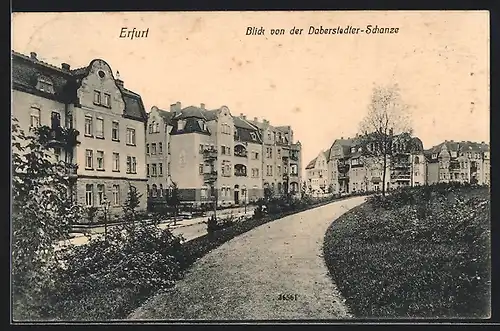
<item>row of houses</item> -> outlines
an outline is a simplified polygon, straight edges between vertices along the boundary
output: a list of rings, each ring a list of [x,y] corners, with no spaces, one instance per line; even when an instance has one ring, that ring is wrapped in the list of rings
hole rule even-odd
[[[377,153],[377,141],[366,136],[360,137],[336,139],[330,147],[323,151],[306,165],[306,175],[305,182],[306,190],[312,193],[349,193],[381,190],[385,171],[385,186],[387,190],[408,186],[416,186],[429,184],[455,182],[481,184],[490,185],[490,149],[488,144],[484,142],[459,141],[446,141],[426,150],[419,138],[403,133],[390,138],[391,147],[386,154],[386,167],[384,171],[382,153]]]
[[[247,119],[245,115],[234,116],[226,105],[208,110],[205,105],[182,107],[180,101],[164,109],[153,105],[151,112],[146,112],[141,96],[125,87],[118,72],[114,73],[108,63],[100,59],[94,59],[86,67],[73,69],[65,62],[59,67],[40,60],[34,51],[28,56],[12,51],[12,114],[26,133],[31,132],[33,127],[48,127],[54,160],[65,164],[71,181],[70,193],[76,202],[88,206],[109,206],[111,214],[120,212],[131,185],[142,195],[141,208],[145,208],[148,201],[152,204],[164,204],[171,188],[176,185],[182,203],[201,205],[217,201],[217,205],[241,205],[262,197],[266,188],[274,194],[300,194],[301,172],[301,143],[295,142],[291,126],[273,126],[267,120]]]

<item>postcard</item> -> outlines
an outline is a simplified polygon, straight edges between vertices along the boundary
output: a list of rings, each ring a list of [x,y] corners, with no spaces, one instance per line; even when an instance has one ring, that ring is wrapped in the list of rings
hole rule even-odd
[[[491,318],[489,11],[223,11],[219,12],[120,12],[12,13],[12,278],[12,321],[85,322],[119,321],[136,322],[339,322],[381,319],[399,320],[486,319]]]

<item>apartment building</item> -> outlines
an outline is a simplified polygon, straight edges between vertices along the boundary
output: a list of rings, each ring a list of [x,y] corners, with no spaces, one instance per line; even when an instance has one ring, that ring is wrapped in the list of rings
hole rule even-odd
[[[276,194],[283,192],[299,192],[300,143],[292,144],[293,132],[290,127],[271,127],[268,122],[248,121],[245,115],[233,116],[227,106],[209,110],[204,105],[184,107],[178,102],[165,111],[154,106],[149,116],[148,125],[152,125],[153,134],[148,132],[146,145],[149,150],[147,161],[149,169],[148,194],[151,203],[159,203],[174,182],[178,187],[180,200],[184,203],[199,205],[212,204],[215,197],[219,206],[242,205],[255,201],[264,196],[264,187],[269,187]],[[167,146],[169,152],[158,155],[159,142]],[[163,171],[160,177],[158,165],[161,161],[163,165]],[[158,126],[166,129],[155,129],[158,117],[162,119]],[[154,142],[156,150],[152,156]]]
[[[93,59],[86,67],[71,69],[69,64],[65,63],[58,67],[40,60],[34,51],[28,56],[12,51],[12,115],[17,118],[22,129],[27,133],[33,127],[47,128],[47,132],[51,139],[49,145],[54,154],[54,160],[66,164],[68,176],[73,180],[69,190],[72,197],[80,204],[90,207],[109,207],[109,213],[120,214],[130,186],[134,187],[140,192],[146,192],[145,145],[145,125],[147,117],[140,95],[125,88],[118,72],[114,75],[109,64],[101,59]],[[145,196],[141,201],[141,209],[146,207]]]
[[[301,192],[300,188],[302,181],[302,175],[301,171],[302,165],[302,150],[300,141],[294,142],[294,134],[291,126],[272,126],[266,118],[261,122],[256,118],[248,122],[258,128],[262,138],[263,156],[263,161],[262,165],[263,173],[263,188],[267,189],[274,195],[281,196],[286,194],[290,194],[295,197],[300,197]],[[241,116],[246,120],[243,114]]]
[[[154,105],[148,115],[146,138],[146,174],[148,179],[147,186],[147,196],[149,201],[155,204],[165,205],[167,202],[166,197],[168,196],[167,191],[172,188],[172,182],[170,176],[170,137],[169,133],[172,128],[172,118],[175,112],[161,110]]]
[[[328,167],[328,163],[330,156],[330,148],[325,151],[321,151],[318,156],[309,162],[305,168],[306,178],[306,187],[308,192],[321,194],[330,192],[332,188],[330,178],[330,172]]]
[[[469,183],[483,185],[483,184],[490,185],[490,148],[488,144],[484,142],[479,143],[468,141],[452,141],[446,141],[431,148],[425,151],[425,160],[427,164],[426,178],[427,184],[454,182]]]
[[[418,138],[405,134],[393,136],[391,152],[387,156],[385,170],[383,158],[380,156],[378,142],[371,134],[366,137],[343,138],[335,140],[331,147],[328,162],[328,172],[330,176],[331,192],[336,193],[349,193],[367,191],[377,191],[382,189],[385,171],[385,185],[386,189],[396,188],[404,186],[410,186],[421,185],[425,183],[425,161],[422,142]]]

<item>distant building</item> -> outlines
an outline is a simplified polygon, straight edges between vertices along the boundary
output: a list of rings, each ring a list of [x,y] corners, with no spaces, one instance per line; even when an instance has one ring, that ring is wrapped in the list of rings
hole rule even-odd
[[[306,175],[306,182],[307,190],[312,193],[317,193],[322,194],[327,193],[331,190],[330,183],[330,175],[328,170],[328,164],[330,149],[320,152],[319,155],[309,162],[305,169]]]
[[[490,148],[488,144],[484,142],[478,143],[477,142],[465,141],[456,142],[452,140],[446,141],[425,151],[425,156],[427,164],[426,180],[428,184],[439,183],[456,182],[486,185],[490,185]]]
[[[255,201],[264,196],[264,189],[267,188],[275,195],[288,193],[296,195],[300,194],[300,143],[293,143],[293,132],[289,126],[279,127],[272,127],[268,121],[247,120],[244,115],[233,116],[226,105],[213,110],[206,109],[204,104],[182,108],[181,103],[172,104],[168,111],[162,110],[154,106],[151,111],[148,122],[152,131],[147,133],[147,165],[149,169],[148,196],[152,205],[166,203],[167,190],[175,183],[179,190],[179,196],[182,203],[196,205],[212,204],[215,198],[218,206],[242,205]],[[162,154],[159,154],[159,143],[163,144]],[[162,172],[160,177],[160,163]]]
[[[125,88],[118,74],[114,75],[108,63],[100,59],[94,59],[85,68],[71,69],[69,64],[63,63],[59,68],[38,59],[37,54],[33,52],[28,56],[12,51],[12,115],[17,118],[22,129],[28,134],[32,127],[49,126],[52,139],[50,145],[55,161],[65,162],[69,176],[73,179],[69,192],[76,202],[89,207],[103,207],[105,202],[109,201],[110,213],[120,214],[131,184],[141,193],[146,191],[145,146],[145,125],[147,117],[140,95]],[[141,201],[140,208],[146,208],[146,196]]]

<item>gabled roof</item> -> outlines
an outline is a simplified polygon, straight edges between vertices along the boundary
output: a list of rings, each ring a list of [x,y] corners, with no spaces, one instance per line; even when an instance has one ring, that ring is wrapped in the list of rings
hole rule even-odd
[[[38,60],[12,50],[12,84],[13,88],[21,91],[57,101],[66,104],[78,104],[77,91],[81,83],[81,79],[87,75],[93,62],[98,60],[92,60],[88,66],[72,70],[68,70],[60,68],[43,61]],[[141,121],[147,121],[147,115],[140,95],[119,85],[117,85],[121,92],[125,103],[124,116]],[[52,81],[54,89],[54,94],[36,90],[37,81],[39,76],[43,76],[48,78]]]
[[[441,143],[432,147],[426,151],[429,154],[439,153],[444,146],[448,151],[465,152],[469,151],[474,152],[483,152],[491,150],[488,144],[482,142],[480,143],[468,141],[445,141]]]
[[[248,122],[248,121],[235,116],[233,119],[234,124],[236,127],[245,129],[253,131],[258,131],[258,128]]]
[[[317,157],[314,158],[314,159],[309,162],[305,168],[306,169],[312,169],[314,168],[316,163]]]

